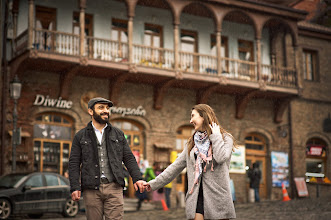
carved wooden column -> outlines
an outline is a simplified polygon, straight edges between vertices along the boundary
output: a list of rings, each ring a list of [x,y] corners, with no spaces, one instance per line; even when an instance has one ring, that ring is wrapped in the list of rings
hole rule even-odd
[[[262,80],[261,75],[261,40],[259,36],[257,39],[256,37],[257,53],[257,78],[258,80]]]
[[[19,2],[18,0],[14,0],[13,3],[12,11],[13,17],[13,38],[14,40],[17,36],[17,22],[18,14],[19,6]]]
[[[300,90],[301,87],[302,89],[302,77],[301,79],[300,75],[301,77],[299,64],[298,60],[299,56],[298,55],[299,48],[296,44],[293,48],[294,50],[294,65],[296,76],[295,74],[296,80],[296,84]]]
[[[222,73],[222,64],[221,49],[221,32],[222,31],[218,30],[216,32],[216,38],[217,54],[217,65],[218,75],[221,75]]]
[[[175,22],[174,23],[174,69],[177,70],[179,69],[179,23]]]
[[[29,4],[28,19],[28,49],[32,49],[33,47],[33,33],[34,29],[33,31],[34,25],[34,0],[29,0]]]
[[[128,50],[129,62],[130,64],[133,63],[133,18],[131,15],[128,20]]]
[[[128,60],[131,65],[133,62],[133,19],[135,15],[135,8],[138,1],[139,0],[126,0],[127,11],[128,23]]]
[[[86,0],[81,0],[79,1],[80,13],[79,19],[80,25],[80,56],[84,56],[85,54],[85,14],[86,4]]]

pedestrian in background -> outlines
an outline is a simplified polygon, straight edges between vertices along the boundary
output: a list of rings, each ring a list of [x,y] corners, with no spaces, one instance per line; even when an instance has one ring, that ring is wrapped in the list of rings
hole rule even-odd
[[[253,169],[248,173],[250,180],[250,189],[251,187],[254,191],[254,194],[255,202],[259,202],[260,200],[259,192],[259,188],[261,177],[261,172],[259,168],[259,164],[255,162],[254,164],[253,162]]]
[[[231,134],[224,130],[221,126],[212,108],[205,104],[200,104],[193,107],[191,113],[191,118],[190,123],[194,125],[195,132],[189,139],[187,145],[177,159],[160,174],[156,179],[144,184],[147,190],[156,190],[171,182],[177,176],[178,176],[185,167],[187,168],[188,182],[188,190],[186,202],[186,215],[188,219],[228,219],[236,217],[234,206],[232,199],[230,187],[229,167],[232,151],[235,146],[234,139]]]
[[[144,190],[143,182],[136,160],[129,147],[122,131],[114,127],[109,123],[110,109],[113,105],[111,101],[100,97],[91,99],[88,103],[88,112],[93,120],[75,135],[72,145],[69,161],[69,175],[71,195],[74,201],[78,201],[83,193],[87,220],[102,220],[105,216],[105,219],[122,220],[124,211],[123,206],[123,188],[125,185],[122,163],[123,161],[132,178],[136,190]]]

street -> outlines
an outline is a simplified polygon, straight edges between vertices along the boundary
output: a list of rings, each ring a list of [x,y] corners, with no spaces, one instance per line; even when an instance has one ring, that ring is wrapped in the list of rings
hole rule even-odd
[[[254,219],[263,220],[307,220],[327,220],[331,219],[331,198],[326,196],[319,198],[313,198],[295,199],[287,202],[277,201],[264,201],[257,203],[235,204],[236,212],[238,220]],[[124,216],[124,220],[167,220],[172,219],[181,220],[185,220],[185,210],[181,208],[179,209],[171,209],[167,211],[160,210],[132,212],[125,212]],[[41,219],[58,220],[64,220],[63,216],[56,214],[45,214]],[[86,220],[84,213],[80,213],[76,217],[70,219],[81,220]],[[17,217],[13,219],[29,219],[27,218]]]

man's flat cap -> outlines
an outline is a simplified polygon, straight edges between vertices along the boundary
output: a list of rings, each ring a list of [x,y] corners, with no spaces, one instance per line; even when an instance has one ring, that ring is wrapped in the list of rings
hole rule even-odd
[[[101,97],[95,97],[97,98],[93,98],[89,100],[88,104],[88,108],[93,108],[94,105],[98,103],[103,103],[108,104],[109,107],[112,107],[113,105],[113,103],[111,101]]]

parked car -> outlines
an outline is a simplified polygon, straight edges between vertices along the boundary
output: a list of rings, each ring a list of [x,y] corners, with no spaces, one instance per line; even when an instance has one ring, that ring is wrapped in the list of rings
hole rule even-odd
[[[18,173],[5,175],[0,177],[0,219],[8,219],[13,214],[26,214],[32,218],[40,218],[43,214],[52,212],[61,213],[66,217],[74,217],[78,213],[80,206],[80,202],[74,201],[71,199],[69,183],[68,179],[56,173],[40,172],[36,172],[32,173]]]

